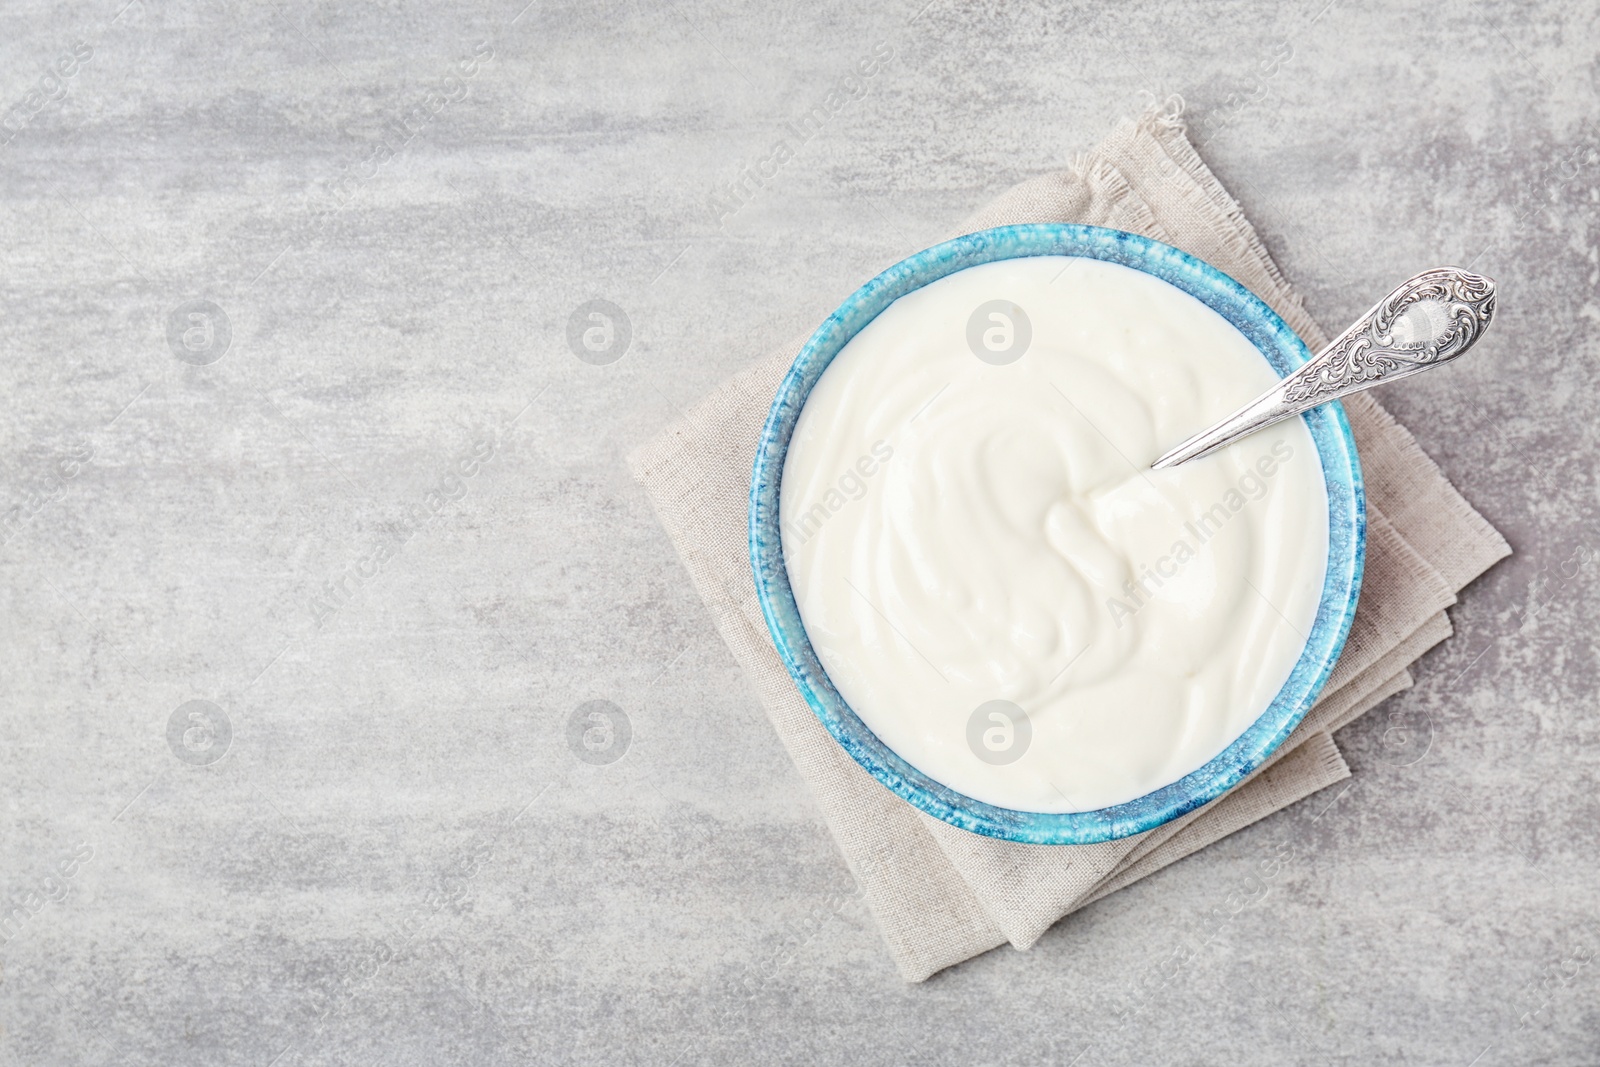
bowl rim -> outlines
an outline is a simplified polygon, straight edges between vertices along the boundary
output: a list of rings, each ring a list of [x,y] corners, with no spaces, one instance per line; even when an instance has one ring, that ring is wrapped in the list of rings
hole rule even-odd
[[[1130,836],[1164,824],[1220,796],[1258,768],[1301,722],[1322,690],[1348,637],[1361,589],[1366,541],[1364,486],[1354,436],[1341,404],[1335,401],[1302,414],[1321,461],[1329,507],[1329,559],[1315,620],[1303,650],[1283,687],[1253,723],[1217,756],[1191,773],[1142,797],[1096,810],[1070,813],[1029,812],[987,804],[937,782],[879,740],[835,689],[809,641],[788,578],[778,521],[782,474],[790,438],[812,388],[844,345],[896,299],[957,271],[995,261],[1044,255],[1084,257],[1121,264],[1165,280],[1213,309],[1251,341],[1281,377],[1312,358],[1303,341],[1264,301],[1217,268],[1172,246],[1126,231],[1077,224],[1039,223],[986,229],[934,245],[889,267],[855,291],[811,335],[779,385],[757,446],[750,491],[748,545],[758,601],[780,659],[813,712],[849,755],[888,789],[920,810],[972,833],[1029,844],[1089,844]]]

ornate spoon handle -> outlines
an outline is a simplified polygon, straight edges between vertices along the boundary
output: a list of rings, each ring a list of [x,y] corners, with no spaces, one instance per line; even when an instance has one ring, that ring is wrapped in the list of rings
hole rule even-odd
[[[1497,287],[1493,280],[1456,267],[1430,269],[1406,281],[1348,328],[1313,359],[1230,416],[1163,455],[1151,465],[1158,470],[1202,457],[1262,428],[1329,401],[1420,372],[1457,358],[1479,340],[1494,315]]]

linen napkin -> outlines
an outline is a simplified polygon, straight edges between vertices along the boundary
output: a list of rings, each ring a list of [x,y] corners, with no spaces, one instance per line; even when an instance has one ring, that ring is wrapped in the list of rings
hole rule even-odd
[[[905,979],[914,982],[1003,943],[1025,950],[1063,916],[1350,775],[1330,734],[1412,683],[1408,665],[1452,632],[1445,611],[1461,588],[1511,551],[1501,536],[1460,496],[1413,440],[1367,393],[1344,401],[1360,450],[1368,501],[1367,563],[1361,599],[1344,652],[1315,708],[1266,764],[1231,792],[1182,818],[1135,837],[1088,846],[1027,846],[974,835],[921,813],[891,793],[846,755],[805,703],[777,656],[757,601],[746,547],[747,499],[756,443],[779,382],[806,339],[802,336],[732,379],[628,458],[727,644],[753,681],[771,722],[812,790]],[[1179,247],[1226,272],[1270,304],[1315,352],[1328,340],[1269,257],[1252,226],[1188,142],[1177,99],[1120,126],[1067,170],[1034,178],[1003,193],[950,235],[1025,222],[1078,222],[1136,232]]]

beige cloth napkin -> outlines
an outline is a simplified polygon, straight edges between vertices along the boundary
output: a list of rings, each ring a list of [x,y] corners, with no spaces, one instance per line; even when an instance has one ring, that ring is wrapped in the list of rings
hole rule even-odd
[[[756,599],[746,543],[747,499],[755,446],[778,384],[805,340],[801,337],[728,382],[629,460],[727,643],[752,679],[780,738],[815,795],[905,978],[912,982],[1006,942],[1025,950],[1062,916],[1350,775],[1330,733],[1411,684],[1408,664],[1452,632],[1444,611],[1460,588],[1511,551],[1499,534],[1459,495],[1410,436],[1367,393],[1345,402],[1357,438],[1367,487],[1369,535],[1363,593],[1345,650],[1320,701],[1269,763],[1224,797],[1176,821],[1135,837],[1089,846],[1029,846],[976,836],[924,815],[887,791],[843,752],[805,703],[778,658]],[[1179,104],[1124,122],[1070,171],[1046,175],[1016,186],[968,220],[956,233],[1024,222],[1079,222],[1133,231],[1175,245],[1221,268],[1274,307],[1314,351],[1327,339],[1272,262],[1250,224],[1186,139]]]

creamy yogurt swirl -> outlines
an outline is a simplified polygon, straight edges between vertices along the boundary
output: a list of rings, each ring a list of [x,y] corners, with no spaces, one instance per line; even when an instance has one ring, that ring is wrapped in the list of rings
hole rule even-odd
[[[897,300],[851,340],[822,375],[802,411],[785,460],[780,506],[785,561],[808,637],[841,695],[879,738],[930,777],[977,800],[1028,812],[1083,812],[1134,799],[1202,767],[1256,720],[1286,680],[1310,632],[1325,576],[1328,508],[1318,455],[1303,421],[1282,423],[1204,459],[1155,473],[1147,468],[1156,456],[1268,387],[1277,377],[1251,343],[1216,313],[1164,281],[1128,268],[1085,258],[1035,257],[992,263],[957,272]]]

